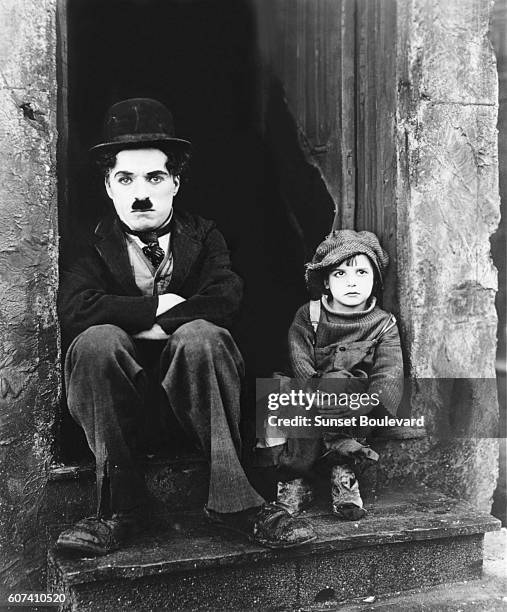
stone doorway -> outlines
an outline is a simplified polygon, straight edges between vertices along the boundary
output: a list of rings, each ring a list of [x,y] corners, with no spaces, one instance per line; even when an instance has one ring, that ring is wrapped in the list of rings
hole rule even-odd
[[[166,103],[174,114],[177,134],[192,141],[194,149],[190,180],[180,192],[176,205],[216,221],[227,240],[235,268],[245,280],[245,302],[234,332],[246,362],[249,387],[253,389],[256,376],[268,376],[285,365],[286,333],[295,310],[306,298],[302,268],[315,245],[333,225],[333,202],[316,169],[309,165],[300,150],[295,122],[282,100],[283,92],[270,93],[269,122],[278,126],[273,137],[283,141],[280,148],[295,170],[292,188],[302,202],[312,202],[311,223],[300,224],[281,188],[280,168],[263,125],[263,100],[267,98],[265,74],[259,43],[259,23],[255,3],[245,0],[108,0],[74,0],[61,4],[60,129],[60,231],[63,239],[62,258],[75,256],[72,247],[85,232],[91,231],[110,203],[104,191],[101,177],[91,167],[87,149],[100,140],[100,131],[104,113],[110,104],[128,97],[154,97]],[[61,440],[62,459],[67,462],[81,457],[88,450],[80,433],[64,409]],[[246,402],[245,413],[253,411],[253,402]]]
[[[305,232],[296,244],[309,244],[328,229],[334,201],[340,201],[340,181],[332,182],[344,169],[320,138],[322,126],[331,134],[342,134],[336,123],[325,124],[319,118],[341,113],[334,94],[341,86],[339,66],[345,63],[339,48],[359,50],[362,42],[373,43],[370,54],[386,70],[382,45],[395,49],[389,80],[380,75],[377,84],[381,92],[395,94],[392,114],[375,115],[375,85],[371,87],[370,142],[380,147],[391,141],[394,154],[379,150],[376,191],[372,172],[364,173],[372,202],[391,175],[395,181],[396,246],[398,263],[397,295],[410,375],[439,378],[453,374],[491,379],[494,375],[494,346],[496,335],[494,304],[496,277],[490,263],[490,237],[498,224],[497,73],[488,33],[492,4],[487,0],[447,0],[440,2],[392,0],[317,0],[258,0],[252,6],[270,8],[265,17],[278,37],[261,41],[283,55],[270,69],[286,93],[275,98],[278,118],[286,117],[286,143],[304,144],[309,156],[302,155],[300,147],[290,146],[277,157],[289,162],[286,175],[298,183],[281,190],[281,173],[275,173],[276,191],[299,198],[300,206],[294,216]],[[43,590],[36,578],[45,562],[49,529],[56,516],[43,513],[45,491],[51,495],[50,466],[55,457],[55,426],[60,392],[58,323],[56,313],[58,234],[58,216],[64,238],[79,205],[71,206],[78,194],[67,179],[82,159],[67,136],[73,133],[75,117],[67,111],[74,66],[66,51],[70,50],[66,11],[91,6],[88,18],[100,22],[109,2],[75,2],[71,0],[6,0],[0,4],[2,80],[0,128],[6,135],[1,152],[2,187],[1,264],[0,292],[5,306],[0,327],[2,426],[0,462],[2,515],[0,522],[6,548],[0,569],[5,585],[30,585],[35,592]],[[403,445],[405,455],[393,454],[394,478],[409,472],[424,482],[488,510],[497,475],[496,430],[486,438],[456,441],[443,450],[430,438],[423,447]],[[365,16],[372,29],[352,45],[336,33],[344,22],[342,8],[352,5],[368,10]],[[414,398],[413,408],[431,418],[440,407],[433,394]],[[495,419],[496,400],[476,397],[472,414]],[[323,81],[322,64],[301,61],[318,42],[320,57],[331,57],[333,62]],[[201,6],[225,6],[249,16],[249,4],[202,2]],[[432,239],[428,220],[442,214],[441,235]],[[180,134],[195,138],[183,115],[177,116]],[[121,11],[153,6],[150,1],[122,3]],[[183,12],[198,3],[166,1]],[[93,87],[85,105],[94,105],[95,83],[91,75],[88,81]],[[272,232],[283,247],[289,242],[285,234]],[[259,134],[274,136],[262,119]],[[88,40],[90,51],[101,42],[95,35]],[[106,41],[119,28],[112,22]],[[252,88],[266,96],[263,83]],[[324,198],[322,184],[334,189]],[[394,33],[381,29],[394,21]],[[267,108],[265,96],[260,113],[263,119]],[[57,187],[60,192],[60,210],[57,216]],[[77,151],[85,152],[88,144],[83,141]],[[270,160],[274,149],[268,148],[265,159]],[[448,205],[457,196],[455,212]],[[94,106],[98,122],[103,111]],[[89,174],[80,187],[88,189]],[[261,199],[271,216],[274,209]],[[273,224],[280,229],[297,225]],[[264,145],[281,139],[263,139]],[[287,278],[279,271],[277,282]],[[252,328],[267,335],[269,330]],[[305,221],[318,220],[315,227]]]

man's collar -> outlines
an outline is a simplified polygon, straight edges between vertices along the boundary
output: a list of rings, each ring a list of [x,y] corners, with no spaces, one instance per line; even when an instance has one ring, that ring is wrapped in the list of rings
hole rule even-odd
[[[177,292],[184,282],[197,259],[202,248],[202,240],[191,220],[190,216],[185,213],[179,213],[175,209],[173,219],[173,227],[171,241],[171,246],[174,262],[173,272],[170,284],[168,288],[171,292]],[[125,237],[116,215],[110,215],[99,223],[95,230],[95,234],[98,239],[96,247],[116,278],[127,288],[133,291],[137,291],[129,262]]]
[[[101,239],[108,239],[115,235],[118,231],[123,233],[120,221],[116,214],[110,214],[103,218],[97,225],[94,232],[95,236]],[[177,210],[173,209],[174,210],[171,222],[172,227],[171,231],[175,233],[182,233],[187,237],[193,239],[197,239],[197,235],[195,231],[188,222],[185,221],[184,215],[180,214]]]
[[[159,227],[152,230],[145,230],[143,231],[133,230],[126,225],[121,219],[118,219],[120,226],[125,233],[141,238],[144,242],[146,236],[148,236],[152,239],[154,234],[157,238],[169,234],[172,230],[172,222],[174,214],[174,210],[172,207],[170,212],[164,223]]]

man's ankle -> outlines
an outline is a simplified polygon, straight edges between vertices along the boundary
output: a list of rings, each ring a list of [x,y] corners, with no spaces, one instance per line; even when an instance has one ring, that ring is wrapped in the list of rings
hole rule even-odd
[[[234,522],[253,522],[259,511],[263,508],[265,504],[248,508],[234,512],[218,512],[214,510],[207,509],[207,511],[213,514],[218,516],[222,520],[230,520]]]
[[[268,502],[276,500],[277,494],[277,484],[280,477],[278,467],[272,465],[263,467],[257,466],[249,466],[245,471],[248,479],[253,488]]]

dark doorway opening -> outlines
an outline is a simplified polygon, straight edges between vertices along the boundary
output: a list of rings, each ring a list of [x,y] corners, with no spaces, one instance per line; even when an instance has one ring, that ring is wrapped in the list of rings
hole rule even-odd
[[[252,416],[255,377],[268,376],[285,363],[287,331],[296,308],[307,299],[303,278],[303,265],[308,256],[279,191],[277,171],[260,129],[261,65],[258,57],[255,12],[251,3],[245,0],[70,0],[67,4],[67,58],[68,96],[66,100],[67,148],[67,194],[62,200],[62,234],[65,242],[75,243],[75,235],[91,230],[110,203],[105,194],[102,180],[91,168],[87,150],[99,140],[104,111],[114,102],[129,97],[153,97],[165,103],[173,112],[177,135],[192,141],[194,150],[189,181],[180,192],[176,205],[216,221],[230,248],[234,267],[246,282],[244,304],[233,333],[245,359],[249,393],[243,410],[247,420]],[[87,445],[75,443],[80,433],[68,417],[64,417],[62,436],[62,459],[69,460],[83,452]],[[73,256],[73,252],[64,248],[63,257]],[[327,217],[322,224],[329,227]]]

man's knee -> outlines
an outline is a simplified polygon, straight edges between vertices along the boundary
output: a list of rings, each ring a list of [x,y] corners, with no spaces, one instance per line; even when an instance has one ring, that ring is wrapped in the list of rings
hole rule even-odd
[[[174,333],[172,337],[175,341],[184,345],[186,349],[194,349],[199,350],[205,347],[215,349],[223,345],[229,346],[234,343],[230,334],[227,330],[214,324],[202,319],[198,319],[185,324],[179,327]]]
[[[166,356],[172,357],[175,353],[183,352],[189,359],[221,361],[225,359],[231,359],[242,368],[243,361],[238,348],[230,333],[225,329],[207,321],[200,319],[185,324],[179,327],[172,335],[168,343],[166,350]]]
[[[133,350],[132,338],[122,329],[117,326],[109,324],[103,324],[90,327],[79,335],[74,341],[70,348],[69,352],[77,353],[81,356],[89,356],[95,359],[117,354],[120,350]]]

